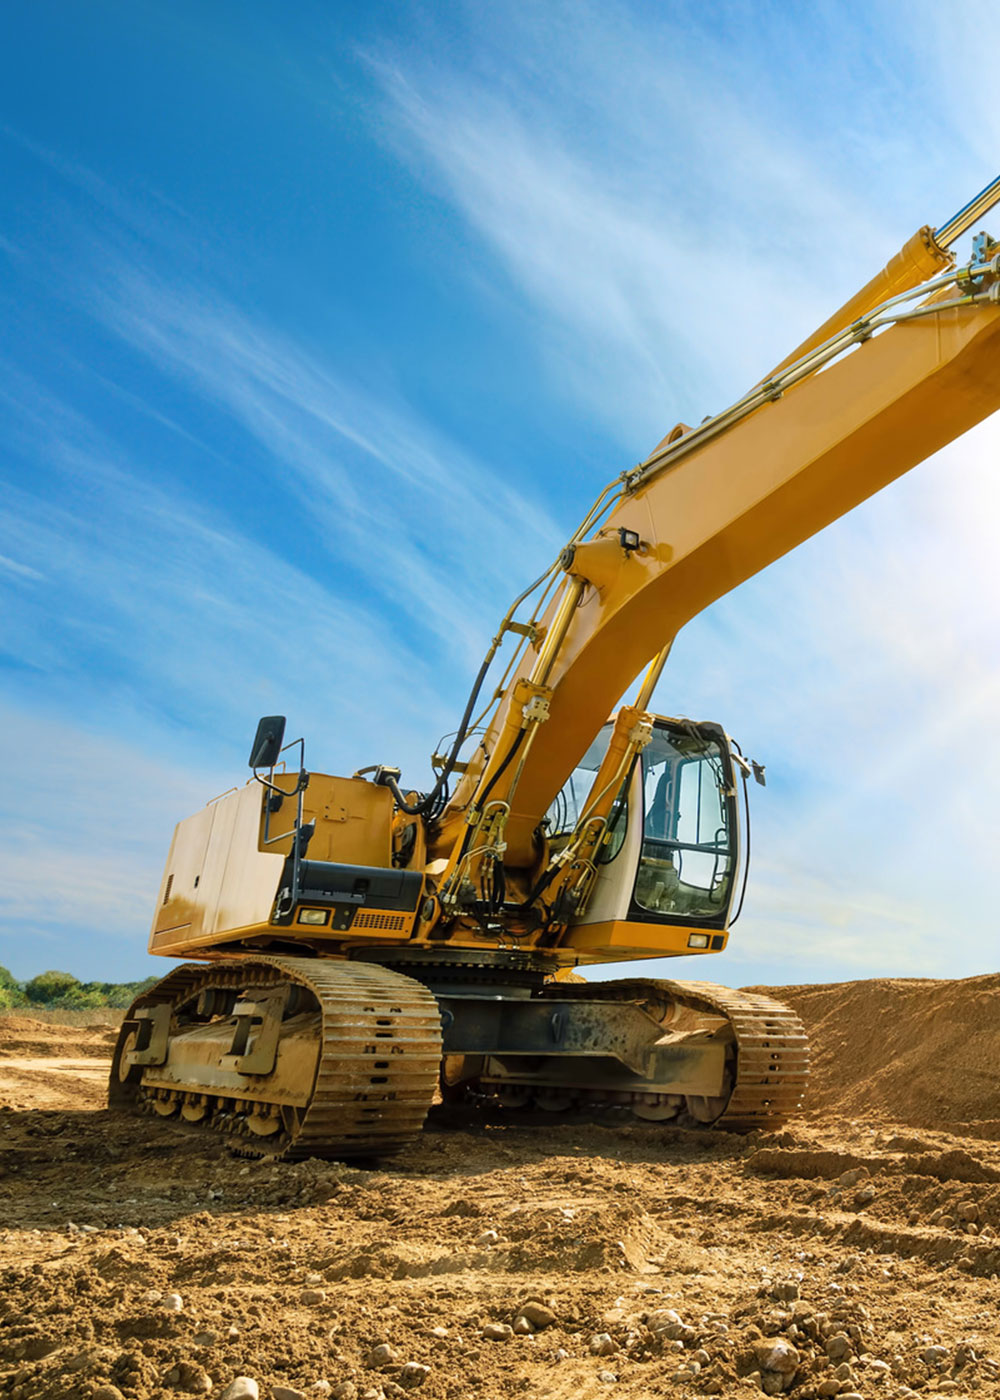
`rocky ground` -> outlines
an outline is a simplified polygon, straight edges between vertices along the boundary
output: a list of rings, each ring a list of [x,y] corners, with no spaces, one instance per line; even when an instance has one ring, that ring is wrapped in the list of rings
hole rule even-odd
[[[735,1395],[878,1397],[1000,1395],[1000,976],[959,982],[875,982],[776,990],[800,1009],[816,1041],[815,1088],[802,1122],[773,1134],[688,1133],[634,1120],[552,1118],[542,1127],[439,1121],[407,1157],[369,1170],[318,1161],[286,1166],[244,1161],[166,1121],[114,1119],[101,1105],[110,1033],[0,1018],[0,1395],[15,1400],[173,1400],[188,1395],[375,1400],[417,1392],[428,1400]]]

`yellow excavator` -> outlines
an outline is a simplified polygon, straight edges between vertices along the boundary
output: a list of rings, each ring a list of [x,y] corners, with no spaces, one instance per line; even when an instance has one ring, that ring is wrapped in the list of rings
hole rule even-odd
[[[157,955],[194,957],[137,999],[125,1018],[111,1071],[111,1104],[214,1129],[245,1151],[281,1157],[374,1157],[402,1150],[420,1131],[430,1106],[441,1099],[537,1113],[610,1105],[647,1120],[737,1128],[775,1126],[797,1112],[807,1083],[808,1043],[798,1018],[778,1001],[705,983],[639,978],[592,983],[566,976],[573,966],[721,952],[742,899],[749,861],[744,811],[748,776],[763,777],[718,724],[653,714],[648,708],[676,632],[708,605],[1000,408],[1000,243],[977,233],[969,262],[957,267],[950,247],[1000,200],[999,178],[942,227],[920,229],[876,277],[736,404],[692,428],[679,423],[646,459],[608,484],[551,567],[513,602],[492,641],[452,742],[431,760],[436,777],[427,792],[407,790],[397,769],[380,764],[345,778],[306,771],[303,740],[285,744],[283,717],[262,718],[250,754],[251,779],[177,826],[159,893],[149,947]],[[645,670],[633,703],[620,702]]]

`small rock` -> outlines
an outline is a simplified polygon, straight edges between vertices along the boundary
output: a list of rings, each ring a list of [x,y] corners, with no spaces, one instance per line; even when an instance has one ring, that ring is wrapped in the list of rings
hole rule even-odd
[[[614,1354],[618,1349],[618,1343],[607,1333],[599,1333],[592,1336],[589,1346],[589,1350],[592,1355],[604,1356]]]
[[[500,1237],[497,1231],[493,1229],[486,1229],[476,1238],[475,1243],[479,1246],[488,1247],[498,1242]]]
[[[213,1390],[213,1381],[204,1368],[196,1363],[185,1362],[180,1365],[180,1386],[190,1394],[207,1395]]]
[[[979,1209],[977,1205],[974,1201],[969,1200],[960,1203],[957,1207],[957,1213],[959,1218],[966,1222],[976,1222],[979,1218]]]
[[[510,1339],[514,1335],[512,1327],[506,1324],[495,1322],[486,1323],[482,1330],[481,1335],[485,1340],[496,1341],[504,1341]]]
[[[240,1335],[240,1330],[238,1326],[234,1324],[227,1329],[227,1338],[230,1340],[236,1340]]]
[[[669,1326],[682,1325],[682,1320],[679,1314],[671,1309],[658,1309],[649,1313],[646,1318],[646,1324],[653,1332],[660,1331]]]
[[[272,1387],[271,1394],[271,1400],[307,1400],[305,1392],[299,1389],[278,1385]]]
[[[354,1382],[350,1380],[343,1380],[330,1389],[329,1382],[317,1381],[310,1389],[313,1393],[329,1395],[332,1400],[357,1400],[358,1391]],[[321,1386],[327,1386],[326,1390],[322,1391],[317,1388]]]
[[[178,1293],[171,1292],[163,1295],[160,1305],[165,1311],[174,1312],[179,1312],[183,1310],[183,1301],[181,1297]]]
[[[600,1370],[597,1375],[598,1381],[605,1384],[613,1384],[617,1383],[618,1377],[615,1373],[607,1370]]]
[[[448,1338],[450,1334],[448,1328],[439,1325],[430,1329],[430,1335],[440,1340],[444,1340]]]
[[[408,1362],[403,1366],[398,1378],[398,1383],[407,1390],[420,1387],[430,1374],[430,1366],[415,1362]]]
[[[798,1350],[782,1338],[769,1338],[755,1342],[753,1348],[755,1356],[763,1371],[777,1373],[783,1376],[790,1376],[798,1369],[801,1359]]]
[[[303,1280],[305,1287],[316,1287],[321,1286],[324,1282],[324,1276],[317,1272],[308,1272]]]
[[[364,1364],[370,1369],[383,1369],[393,1364],[398,1358],[398,1352],[389,1343],[383,1343],[375,1346],[369,1351]]]
[[[302,1291],[300,1295],[300,1301],[303,1306],[318,1306],[326,1301],[326,1292],[322,1289],[314,1288],[310,1288]]]
[[[91,1391],[91,1400],[125,1400],[122,1392],[115,1386],[111,1384],[101,1384]]]
[[[201,1347],[209,1347],[214,1346],[217,1340],[216,1334],[209,1331],[195,1334],[192,1338],[192,1344]]]
[[[876,1194],[875,1189],[871,1186],[865,1186],[855,1193],[854,1200],[855,1205],[861,1207],[870,1204],[875,1198]]]
[[[817,1395],[824,1398],[831,1397],[838,1395],[840,1389],[841,1383],[837,1378],[831,1377],[821,1381],[817,1387]]]
[[[710,1362],[710,1358],[709,1353],[705,1350],[701,1348],[693,1352],[690,1359],[692,1363],[696,1363],[700,1366],[707,1366]]]
[[[533,1335],[535,1330],[527,1318],[522,1313],[515,1318],[513,1325],[513,1330],[516,1335]]]
[[[863,1166],[861,1166],[847,1170],[837,1178],[837,1184],[843,1187],[849,1187],[854,1186],[863,1180],[869,1177],[870,1173],[867,1168]]]
[[[536,1300],[529,1300],[521,1305],[518,1309],[518,1314],[526,1319],[537,1332],[555,1324],[557,1319],[554,1312],[547,1306]]]
[[[253,1378],[245,1376],[238,1376],[229,1384],[221,1394],[220,1400],[259,1400],[259,1386],[257,1381]]]
[[[844,1392],[840,1392],[839,1400],[864,1400],[864,1398],[858,1391],[850,1391]]]
[[[936,1365],[946,1360],[949,1354],[948,1348],[940,1345],[934,1345],[926,1348],[920,1352],[920,1358],[926,1365]]]
[[[853,1355],[853,1348],[849,1337],[841,1331],[828,1339],[825,1346],[826,1354],[831,1361],[839,1362]]]

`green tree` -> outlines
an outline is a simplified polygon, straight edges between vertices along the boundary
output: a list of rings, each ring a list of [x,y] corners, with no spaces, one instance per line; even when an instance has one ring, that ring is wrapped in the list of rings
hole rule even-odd
[[[26,983],[24,990],[30,1003],[41,1005],[56,1005],[70,990],[79,986],[78,979],[68,973],[55,970],[50,970],[40,974]]]
[[[7,968],[0,966],[0,1009],[8,1009],[25,1005],[26,999],[22,986],[13,976]]]

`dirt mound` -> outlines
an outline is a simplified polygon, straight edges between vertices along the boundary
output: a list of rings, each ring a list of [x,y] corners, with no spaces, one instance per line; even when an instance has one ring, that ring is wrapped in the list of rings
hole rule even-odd
[[[778,1133],[693,1132],[621,1117],[609,1122],[554,1115],[532,1126],[439,1112],[413,1149],[379,1164],[246,1161],[172,1120],[123,1118],[104,1109],[109,1033],[18,1018],[0,1020],[0,1395],[11,1400],[172,1400],[222,1392],[237,1375],[256,1378],[261,1394],[357,1400],[519,1400],[647,1400],[651,1396],[790,1396],[790,1400],[818,1400],[837,1391],[892,1400],[912,1394],[1000,1397],[996,1326],[1000,1295],[1000,1149],[979,1122],[975,1135],[944,1130],[944,1120],[969,1110],[972,1070],[990,1062],[998,978],[961,983],[889,982],[777,990],[802,1012],[817,1042],[815,1112]],[[933,1127],[912,1126],[931,1091],[936,1091]],[[976,1108],[997,1115],[989,1083],[977,1091]],[[891,1122],[886,1104],[907,1109]]]
[[[992,1137],[1000,1111],[1000,974],[958,980],[886,979],[808,986],[758,988],[794,1007],[804,1021],[814,1049],[808,1106],[811,1110],[857,1117],[879,1115],[922,1127],[979,1125],[983,1137]]]
[[[87,1025],[68,1025],[21,1015],[2,1015],[0,1019],[0,1058],[19,1057],[45,1058],[109,1056],[117,1036],[117,1029],[102,1023]]]

